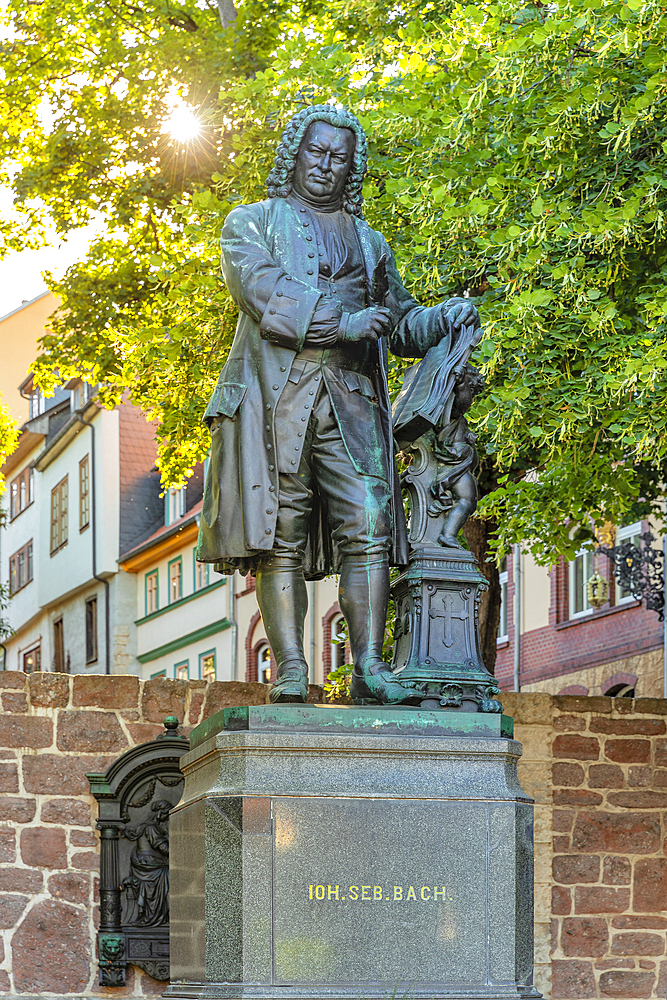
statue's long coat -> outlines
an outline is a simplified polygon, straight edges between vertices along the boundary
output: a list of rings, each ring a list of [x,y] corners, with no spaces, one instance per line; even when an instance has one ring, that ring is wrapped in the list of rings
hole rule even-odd
[[[234,209],[225,222],[221,239],[223,275],[231,295],[239,307],[239,319],[233,345],[205,414],[212,436],[211,455],[205,489],[196,559],[216,563],[220,572],[246,571],[273,548],[277,516],[278,479],[274,415],[296,354],[301,350],[321,293],[317,288],[317,258],[292,205],[286,199],[276,198]],[[393,256],[383,236],[355,217],[369,288],[373,270],[383,254],[387,256],[389,291],[386,301],[394,322],[388,346],[395,355],[420,358],[444,336],[441,310],[419,306],[402,285]],[[393,532],[392,563],[403,566],[407,561],[407,538],[393,449],[387,379],[387,337],[378,342],[374,382],[380,405],[393,497]],[[337,570],[339,561],[316,496],[310,539],[303,568],[307,578],[316,579]],[[345,438],[344,420],[338,421],[352,459],[356,466],[353,443]]]

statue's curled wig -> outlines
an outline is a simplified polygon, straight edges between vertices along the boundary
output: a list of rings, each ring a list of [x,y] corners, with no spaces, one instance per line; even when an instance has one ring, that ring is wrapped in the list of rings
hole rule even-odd
[[[267,191],[270,198],[279,197],[286,198],[292,190],[292,181],[296,158],[302,141],[310,125],[318,121],[326,122],[334,127],[351,129],[355,137],[355,146],[352,164],[346,182],[343,194],[343,209],[349,213],[362,218],[362,188],[367,162],[367,143],[365,133],[358,119],[349,111],[325,104],[307,107],[293,116],[283,133],[277,150],[273,168],[267,180]]]

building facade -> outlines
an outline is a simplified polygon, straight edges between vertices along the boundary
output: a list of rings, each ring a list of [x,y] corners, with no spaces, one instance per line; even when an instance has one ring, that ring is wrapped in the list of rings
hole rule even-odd
[[[14,633],[0,647],[0,662],[9,670],[137,674],[143,678],[269,681],[276,672],[258,607],[252,577],[223,577],[194,558],[206,469],[198,465],[185,490],[162,491],[156,460],[155,430],[138,408],[126,401],[110,412],[97,406],[92,388],[75,379],[46,399],[26,372],[57,301],[47,292],[0,320],[0,351],[5,359],[0,386],[6,404],[23,424],[18,446],[0,471],[6,481],[4,529],[0,530],[0,579],[12,593],[8,614]],[[517,676],[521,690],[571,694],[662,696],[664,631],[657,615],[617,586],[609,559],[583,551],[571,563],[561,560],[552,568],[538,566],[529,554],[516,549],[501,568],[502,607],[495,672],[504,691],[514,688]],[[349,657],[334,578],[308,585],[310,604],[305,626],[305,646],[313,683],[320,683]],[[597,610],[588,601],[587,582],[596,569],[608,583],[608,600]],[[624,525],[616,531],[616,542],[635,540],[648,524]],[[661,524],[649,527],[659,537]]]
[[[501,582],[503,601],[495,672],[503,690],[513,690],[517,674],[521,690],[570,695],[596,695],[638,697],[662,697],[664,680],[664,627],[657,614],[618,585],[612,562],[606,556],[583,550],[570,562],[562,558],[552,567],[539,566],[530,555],[515,547],[502,567]],[[644,522],[616,527],[614,537],[615,545],[628,541],[642,547],[640,535],[649,529],[654,536],[653,547],[662,545],[662,525]],[[587,583],[596,571],[606,584],[608,597],[598,609],[589,600]]]

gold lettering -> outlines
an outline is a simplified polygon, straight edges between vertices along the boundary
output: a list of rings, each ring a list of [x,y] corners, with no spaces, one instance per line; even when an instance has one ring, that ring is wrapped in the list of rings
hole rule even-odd
[[[446,886],[422,886],[419,890],[419,898],[415,886],[409,886],[406,893],[403,886],[393,885],[393,898],[389,893],[385,898],[383,886],[366,885],[362,886],[352,885],[348,887],[348,896],[340,895],[340,885],[320,885],[308,884],[308,899],[329,900],[334,899],[338,901],[348,898],[354,901],[360,899],[367,901],[380,901],[384,899],[398,901],[410,900],[437,901],[446,899]],[[391,888],[387,891],[391,893]]]

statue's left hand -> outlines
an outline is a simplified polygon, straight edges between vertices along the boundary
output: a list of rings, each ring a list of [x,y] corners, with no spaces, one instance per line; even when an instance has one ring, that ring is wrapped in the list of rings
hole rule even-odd
[[[453,297],[445,301],[441,304],[442,316],[443,321],[448,320],[455,328],[459,329],[463,326],[472,326],[476,328],[481,326],[481,323],[478,311],[469,299],[457,297]]]

